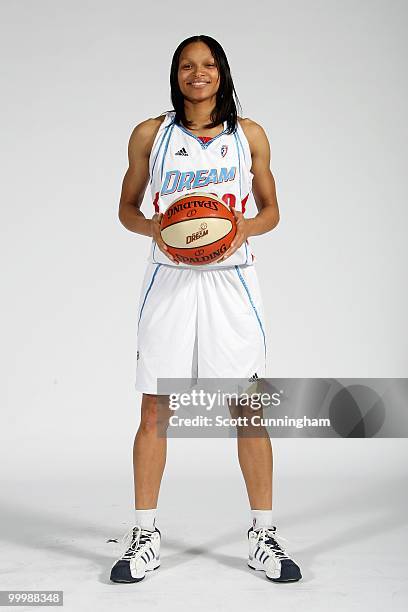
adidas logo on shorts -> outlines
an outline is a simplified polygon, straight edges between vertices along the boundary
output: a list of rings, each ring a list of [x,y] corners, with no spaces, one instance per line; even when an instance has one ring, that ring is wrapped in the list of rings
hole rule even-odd
[[[253,381],[259,380],[259,378],[257,374],[258,373],[254,373],[254,375],[247,380],[250,382],[255,382]]]
[[[180,150],[175,153],[175,155],[189,156],[188,155],[188,154],[185,148],[183,146]]]

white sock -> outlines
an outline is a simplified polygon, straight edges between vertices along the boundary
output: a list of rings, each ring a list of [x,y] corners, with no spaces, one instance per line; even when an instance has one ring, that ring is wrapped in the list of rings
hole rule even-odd
[[[135,509],[135,524],[141,526],[142,529],[146,529],[151,531],[155,531],[155,523],[157,508],[153,509]]]
[[[272,510],[252,510],[251,511],[253,527],[254,530],[257,530],[261,528],[268,528],[273,527]]]

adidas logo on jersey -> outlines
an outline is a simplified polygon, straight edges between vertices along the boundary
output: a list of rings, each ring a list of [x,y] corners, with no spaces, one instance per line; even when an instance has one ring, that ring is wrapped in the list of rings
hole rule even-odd
[[[255,374],[247,380],[250,382],[253,382],[257,380],[259,380],[257,373],[253,373]]]
[[[175,155],[189,156],[188,155],[188,154],[185,148],[183,146],[180,150],[175,153]]]

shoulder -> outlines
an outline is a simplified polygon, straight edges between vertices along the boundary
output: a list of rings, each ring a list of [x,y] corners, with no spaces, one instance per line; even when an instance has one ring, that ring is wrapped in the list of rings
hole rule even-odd
[[[260,145],[267,143],[268,141],[266,134],[262,126],[256,122],[249,118],[238,117],[239,124],[243,130],[246,137],[252,153],[256,152]]]
[[[142,148],[146,154],[150,154],[151,149],[158,131],[166,116],[166,113],[153,118],[149,118],[141,122],[134,127],[130,136],[129,143],[129,148]]]

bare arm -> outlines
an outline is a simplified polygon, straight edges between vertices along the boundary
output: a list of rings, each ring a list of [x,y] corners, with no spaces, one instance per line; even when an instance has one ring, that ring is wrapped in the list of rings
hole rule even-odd
[[[255,201],[259,212],[255,217],[247,220],[250,225],[250,235],[259,235],[267,232],[273,229],[278,223],[280,219],[274,178],[270,169],[270,148],[268,139],[262,127],[253,121],[245,119],[242,126],[246,134],[251,151],[252,159],[252,166],[251,170],[254,175],[252,185],[252,189]]]
[[[151,219],[147,219],[140,209],[149,179],[149,159],[152,146],[161,121],[157,119],[148,119],[135,127],[130,137],[128,148],[129,167],[123,179],[118,215],[121,223],[130,231],[153,238],[159,248],[171,261],[175,262],[174,257],[169,252],[160,234],[160,225],[162,214],[155,213]]]
[[[147,236],[152,236],[151,219],[146,219],[140,208],[149,179],[149,157],[157,126],[155,126],[152,119],[148,119],[135,127],[130,137],[128,148],[129,167],[125,174],[122,185],[118,216],[122,224],[129,230]]]

